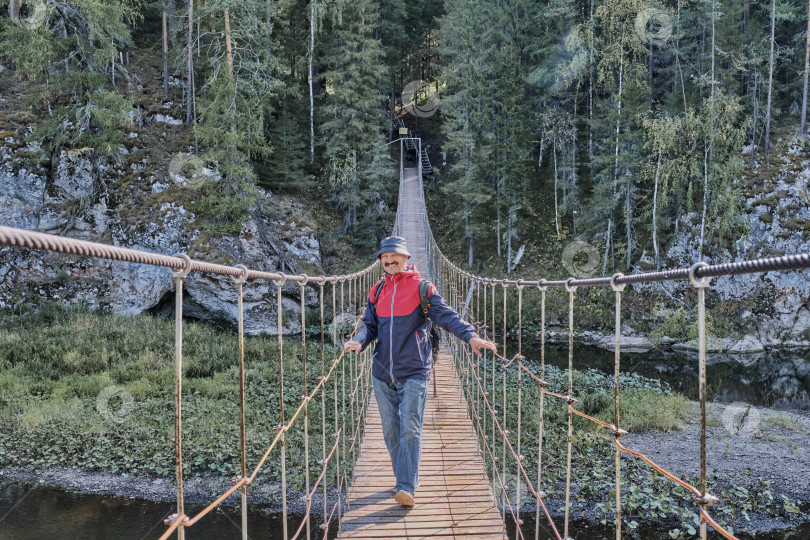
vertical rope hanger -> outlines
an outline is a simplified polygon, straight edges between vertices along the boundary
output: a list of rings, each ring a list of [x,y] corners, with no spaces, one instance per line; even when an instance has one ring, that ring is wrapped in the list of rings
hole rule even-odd
[[[573,333],[574,293],[577,287],[570,284],[573,278],[569,278],[566,282],[565,288],[569,293],[569,344],[568,367],[569,383],[567,400],[570,406],[573,402]],[[568,407],[568,426],[567,449],[566,482],[565,510],[564,525],[564,537],[569,538],[568,532],[569,528],[571,464],[572,458],[573,424],[571,409]]]
[[[342,409],[340,413],[341,423],[341,435],[342,455],[341,466],[342,474],[340,480],[340,484],[341,492],[345,495],[347,492],[347,479],[346,466],[347,462],[346,441],[346,426],[345,422],[346,410],[346,363],[344,360],[341,364],[341,399]],[[342,344],[345,339],[345,279],[340,279],[340,331],[338,344]],[[346,501],[348,506],[348,497]]]
[[[483,287],[483,318],[479,320],[482,321],[481,328],[484,332],[484,336],[488,338],[487,325],[487,295],[488,285],[482,281]],[[482,353],[481,362],[483,374],[483,389],[486,393],[488,378],[488,370],[487,361],[488,349],[483,349]],[[484,422],[483,427],[482,440],[488,445],[487,441],[488,425],[488,414],[483,414],[483,418]],[[480,391],[479,394],[478,392],[480,402],[482,400]],[[494,355],[492,355],[492,360],[494,361]]]
[[[516,494],[515,500],[516,514],[516,527],[519,529],[523,522],[520,518],[521,497],[520,494],[521,490],[520,465],[524,457],[521,453],[522,425],[522,369],[518,369],[518,395],[517,426],[518,430],[517,441],[518,466],[516,468],[515,478]],[[523,286],[519,281],[517,286],[518,296],[518,361],[522,360],[522,310]],[[519,534],[517,529],[515,539],[517,540]]]
[[[480,330],[482,330],[480,320],[481,306],[480,281],[481,280],[475,279],[476,312],[475,315],[476,324]],[[480,392],[475,392],[475,394],[476,426],[479,436],[481,435],[480,431],[481,411],[481,402]],[[481,376],[481,368],[485,355],[476,358],[476,366],[475,370],[476,376],[476,380],[480,380]],[[484,349],[484,353],[486,353],[486,349]]]
[[[505,515],[508,485],[506,483],[506,437],[502,437],[501,472],[501,495],[502,519],[505,527],[506,520]],[[502,423],[505,435],[510,435],[507,426],[506,385],[506,364],[502,361],[501,366],[502,390]],[[507,357],[507,293],[508,285],[502,282],[503,292],[503,356]]]
[[[615,293],[615,356],[614,379],[614,423],[615,429],[614,436],[619,437],[619,425],[620,356],[621,332],[621,295],[626,285],[617,285],[617,279],[624,275],[621,273],[616,273],[611,278],[611,288]],[[616,479],[615,483],[616,519],[616,540],[621,540],[621,451],[617,445],[615,451],[615,473]]]
[[[711,281],[711,277],[697,278],[696,273],[697,269],[709,265],[702,261],[694,264],[689,270],[689,280],[697,290],[698,316],[699,368],[700,431],[700,496],[698,503],[701,509],[700,516],[700,540],[705,540],[707,535],[707,524],[705,514],[705,506],[713,504],[717,500],[713,497],[707,497],[707,457],[706,446],[707,442],[706,429],[706,339],[705,307],[705,293]]]
[[[321,394],[321,412],[322,434],[322,458],[321,463],[324,470],[323,495],[323,520],[320,528],[325,531],[324,536],[328,527],[327,510],[328,506],[327,501],[327,491],[328,477],[326,471],[328,464],[326,456],[326,417],[325,413],[326,403],[326,386],[324,385]],[[320,325],[321,365],[321,373],[319,383],[325,379],[325,338],[324,315],[324,282],[319,282]]]
[[[279,425],[277,429],[281,430],[280,446],[281,460],[281,467],[283,527],[283,539],[287,540],[288,536],[286,478],[286,461],[285,418],[283,353],[282,287],[286,283],[286,279],[276,280],[277,294],[277,319],[278,339],[279,361],[279,399],[280,421]]]
[[[343,496],[340,485],[341,473],[341,463],[342,455],[340,449],[340,444],[337,445],[335,461],[335,491],[337,499],[336,504],[338,515],[338,526],[342,529],[342,504]],[[332,282],[332,322],[333,344],[333,365],[339,361],[338,355],[337,312],[336,306],[337,286],[337,279]],[[334,438],[337,443],[341,434],[341,430],[339,426],[338,401],[338,391],[337,372],[333,378],[334,429]]]
[[[237,287],[238,303],[238,352],[239,372],[240,394],[240,464],[241,480],[247,479],[246,464],[246,432],[245,409],[245,381],[244,358],[244,321],[243,298],[243,286],[247,279],[248,269],[243,265],[237,265],[243,270],[243,274],[238,277],[230,277]],[[247,512],[247,487],[244,483],[241,487],[241,510],[242,540],[248,540]]]
[[[495,339],[496,324],[495,313],[495,294],[496,286],[494,282],[492,283],[491,298],[491,317],[492,339]],[[495,380],[496,376],[495,355],[493,354],[491,377],[492,388],[491,393],[493,406],[496,406],[496,382]],[[495,417],[492,418],[492,434],[490,440],[494,451],[496,438],[495,437],[496,426]],[[492,473],[493,483],[495,483],[497,478],[497,458],[493,457],[492,464]],[[497,414],[498,410],[495,410],[495,414]]]
[[[540,382],[538,384],[540,392],[540,404],[538,424],[538,441],[537,464],[537,485],[536,492],[541,498],[545,494],[542,488],[542,452],[544,428],[544,403],[543,382],[545,379],[545,308],[547,287],[542,285],[537,287],[541,293],[541,365]],[[539,525],[540,521],[540,513],[541,505],[539,499],[536,504],[535,533],[535,540],[539,540],[540,529]]]
[[[301,328],[302,366],[304,391],[301,398],[304,402],[303,420],[304,426],[304,442],[305,476],[306,494],[303,500],[308,503],[311,500],[310,495],[310,476],[309,453],[308,396],[307,375],[307,354],[306,331],[306,308],[305,301],[306,287],[308,279],[305,273],[304,280],[299,282],[300,290]],[[311,535],[311,525],[310,514],[308,511],[305,517],[306,523],[306,534],[307,540],[309,540]]]
[[[176,407],[175,430],[176,478],[177,515],[174,519],[182,523],[177,529],[178,540],[185,540],[185,532],[182,522],[188,519],[185,515],[184,508],[183,475],[182,444],[182,362],[183,324],[182,319],[183,309],[183,281],[189,275],[192,266],[191,259],[185,254],[176,255],[183,259],[186,264],[184,269],[177,271],[172,274],[175,280],[175,372],[176,392],[175,401]]]
[[[352,466],[356,458],[356,446],[354,442],[356,410],[357,400],[354,399],[355,393],[354,388],[355,374],[356,354],[349,354],[349,364],[350,390],[349,397],[351,401],[351,410],[347,412],[350,414],[351,435],[349,438],[351,449],[351,458]],[[356,279],[352,277],[348,284],[348,309],[354,319],[356,302]]]

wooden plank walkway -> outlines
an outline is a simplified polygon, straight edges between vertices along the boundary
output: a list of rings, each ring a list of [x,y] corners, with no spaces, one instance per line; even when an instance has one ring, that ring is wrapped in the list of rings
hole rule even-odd
[[[415,494],[415,506],[409,510],[394,501],[393,489],[395,481],[386,447],[383,440],[380,419],[372,393],[364,438],[348,495],[349,509],[343,518],[339,538],[370,538],[391,540],[436,537],[449,538],[505,539],[504,524],[492,493],[478,449],[477,439],[467,412],[459,381],[448,355],[440,355],[437,367],[437,397],[433,397],[432,384],[426,408],[419,485]]]

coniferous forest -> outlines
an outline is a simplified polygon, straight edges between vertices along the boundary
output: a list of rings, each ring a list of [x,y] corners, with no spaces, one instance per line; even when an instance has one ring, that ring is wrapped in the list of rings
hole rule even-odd
[[[244,2],[225,0],[78,0],[70,1],[0,1],[0,52],[8,67],[2,76],[30,82],[28,105],[41,120],[27,139],[39,142],[44,155],[91,147],[95,155],[114,154],[147,107],[143,95],[162,95],[188,128],[188,144],[206,162],[216,164],[220,177],[203,185],[195,209],[210,216],[212,234],[234,233],[255,207],[258,187],[306,196],[314,189],[344,217],[339,232],[366,249],[389,232],[396,201],[397,166],[399,121],[421,137],[435,172],[427,181],[434,228],[450,256],[473,267],[500,273],[512,272],[524,250],[532,256],[577,237],[599,248],[599,273],[666,266],[666,250],[682,233],[693,237],[692,256],[712,260],[740,256],[739,240],[747,235],[746,207],[759,179],[772,174],[772,156],[783,139],[806,131],[809,3],[796,0],[598,0],[500,1],[283,0]],[[437,100],[437,114],[409,114],[402,93],[411,81],[424,81],[419,97]],[[146,58],[160,68],[148,79],[133,68]]]

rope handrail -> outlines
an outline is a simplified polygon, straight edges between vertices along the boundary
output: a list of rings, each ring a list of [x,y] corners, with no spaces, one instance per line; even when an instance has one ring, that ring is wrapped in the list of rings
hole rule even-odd
[[[706,278],[776,271],[810,269],[810,253],[803,253],[781,256],[702,266],[693,272],[696,278]],[[483,284],[496,284],[510,286],[531,286],[565,288],[566,286],[585,287],[611,286],[613,277],[606,277],[582,279],[572,278],[565,280],[515,280],[483,277],[464,271],[449,261],[443,253],[436,249],[446,264],[459,274]],[[639,283],[647,283],[689,279],[691,267],[627,275],[622,274],[613,281],[616,285]]]
[[[0,226],[0,245],[69,254],[171,268],[175,284],[175,373],[176,377],[175,414],[175,439],[177,494],[177,511],[163,521],[168,527],[159,538],[166,539],[176,531],[180,540],[185,537],[184,530],[194,525],[238,490],[242,490],[242,538],[247,539],[247,486],[253,482],[275,448],[281,448],[281,478],[284,539],[288,538],[287,529],[285,434],[303,417],[303,430],[306,485],[306,508],[304,517],[292,539],[297,539],[306,528],[306,539],[311,538],[310,521],[313,496],[322,485],[324,516],[320,527],[326,535],[335,513],[342,520],[343,498],[348,481],[347,464],[354,463],[370,394],[366,388],[370,371],[367,350],[356,360],[354,354],[349,361],[344,351],[334,355],[327,370],[325,352],[324,285],[332,283],[332,343],[337,352],[339,338],[354,336],[365,311],[365,291],[377,278],[379,260],[359,271],[350,274],[325,276],[291,275],[278,272],[251,270],[242,265],[231,266],[194,260],[183,254],[171,256],[8,227]],[[232,479],[232,486],[192,517],[184,510],[182,463],[182,305],[183,281],[193,271],[229,276],[236,286],[238,305],[238,348],[240,399],[241,475]],[[243,286],[249,280],[267,280],[275,283],[277,299],[280,397],[279,401],[281,422],[275,427],[276,434],[250,474],[246,472]],[[284,390],[284,360],[282,330],[282,287],[288,282],[297,282],[300,288],[301,332],[304,394],[298,397],[301,402],[289,418],[285,419]],[[321,374],[313,388],[307,389],[306,360],[306,309],[305,298],[307,285],[318,285],[320,298]],[[308,403],[321,394],[322,458],[319,462],[322,469],[316,480],[314,487],[310,489]],[[326,441],[326,391],[331,380],[335,427],[332,431],[334,441],[327,454]],[[335,472],[334,485],[337,496],[330,509],[327,502],[326,484],[329,468],[334,463]],[[348,335],[344,333],[346,318],[338,319],[337,285],[340,284],[340,313],[354,312],[353,329]],[[350,433],[351,444],[346,448],[347,429]],[[342,408],[337,407],[340,393]],[[338,378],[342,381],[339,393]]]
[[[190,259],[190,265],[183,257],[164,255],[146,251],[75,239],[10,227],[0,226],[0,244],[9,246],[48,251],[158,266],[180,270],[185,270],[237,277],[244,276],[251,280],[288,281],[307,283],[330,283],[356,279],[374,270],[380,264],[376,262],[362,270],[349,274],[325,276],[313,276],[289,274],[246,269],[242,266],[231,266]]]
[[[547,389],[548,384],[523,363],[524,358],[519,352],[510,358],[494,351],[492,359],[498,358],[504,371],[503,381],[505,387],[505,370],[511,366],[517,365],[519,373],[524,372],[536,381],[542,395],[548,395],[564,401],[570,414],[575,414],[610,430],[613,435],[613,441],[618,451],[624,452],[639,458],[663,475],[692,493],[698,506],[698,512],[702,519],[713,527],[725,538],[735,540],[734,536],[716,522],[708,512],[705,507],[715,504],[718,499],[684,481],[657,464],[644,454],[626,447],[619,442],[620,438],[626,436],[629,432],[619,429],[616,425],[605,422],[577,410],[574,406],[578,401],[572,397],[570,388],[568,394],[557,393]],[[488,398],[490,394],[481,383],[481,377],[474,372],[476,367],[471,361],[471,355],[465,343],[462,348],[465,368],[469,378],[473,379],[478,395],[491,419],[493,428],[493,435],[497,431],[515,461],[518,472],[525,480],[529,490],[538,502],[538,511],[542,508],[547,519],[558,539],[568,538],[567,521],[564,536],[560,537],[554,523],[540,497],[539,484],[536,490],[532,485],[523,464],[523,456],[516,451],[513,444],[509,439],[509,433],[497,418],[497,412],[492,407]],[[480,416],[474,412],[485,449],[493,462],[493,470],[505,491],[501,473],[494,466],[494,462],[499,460],[492,455],[490,444],[495,443],[480,427]],[[516,523],[516,537],[524,538],[519,526],[522,522],[515,514],[511,502],[507,500],[512,516]],[[487,334],[488,325],[471,317],[470,318],[474,325],[483,330],[486,340],[494,337]],[[459,291],[456,283],[449,283],[449,293],[452,299],[459,299]],[[497,283],[489,283],[493,287],[492,304],[494,318],[494,288]],[[493,360],[493,376],[492,381],[494,390],[494,368],[495,364]],[[568,464],[568,474],[570,477],[570,463]],[[504,309],[504,319],[507,314]],[[571,488],[567,486],[566,493]]]

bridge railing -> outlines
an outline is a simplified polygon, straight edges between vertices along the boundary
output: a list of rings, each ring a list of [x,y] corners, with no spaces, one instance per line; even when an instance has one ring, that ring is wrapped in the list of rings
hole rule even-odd
[[[495,339],[496,288],[502,288],[503,307],[502,354],[486,354],[482,360],[475,360],[468,346],[457,342],[453,345],[460,377],[464,381],[470,415],[478,431],[482,450],[492,464],[490,482],[500,484],[501,506],[504,519],[508,508],[516,528],[516,538],[523,538],[520,515],[521,485],[525,485],[536,501],[535,538],[539,539],[541,509],[557,539],[568,538],[572,473],[573,416],[577,415],[610,431],[615,445],[615,528],[617,540],[621,539],[621,454],[626,453],[641,459],[653,469],[693,494],[700,520],[700,537],[705,540],[709,524],[725,538],[734,539],[733,534],[721,527],[707,509],[720,501],[707,491],[706,370],[706,315],[705,296],[712,278],[731,275],[775,271],[810,269],[810,253],[712,265],[700,261],[690,267],[656,272],[586,279],[546,280],[542,279],[529,281],[486,278],[466,271],[454,264],[442,253],[431,232],[426,210],[423,206],[428,258],[434,281],[452,307],[468,316],[487,336]],[[699,369],[699,463],[700,473],[697,487],[661,467],[645,455],[622,444],[619,440],[629,433],[621,428],[619,415],[620,389],[621,304],[623,291],[627,284],[659,282],[669,280],[688,280],[697,291],[698,357]],[[614,422],[608,424],[576,409],[573,383],[574,292],[581,287],[610,287],[615,294]],[[564,402],[567,408],[568,423],[564,521],[562,537],[544,503],[543,459],[544,403],[545,395]],[[545,320],[546,294],[551,289],[564,289],[568,294],[568,393],[556,393],[549,390],[545,377]],[[531,481],[526,470],[521,438],[523,373],[539,388],[539,433],[536,457],[537,479]],[[526,286],[540,290],[541,357],[539,374],[528,367],[522,353],[523,294]],[[506,373],[508,369],[516,370],[518,382],[517,419],[518,432],[515,437],[507,431]],[[506,320],[508,291],[516,291],[518,318],[517,353],[508,359],[505,353],[507,329]],[[500,417],[495,407],[495,368],[500,362],[503,384]],[[515,478],[514,503],[507,495],[507,458],[514,460]],[[501,455],[497,457],[496,440],[501,440]],[[421,202],[424,206],[424,197],[420,179]],[[487,362],[492,369],[488,376]]]
[[[326,539],[333,519],[341,523],[349,472],[357,459],[364,426],[365,411],[369,401],[370,355],[367,351],[359,355],[346,355],[341,351],[344,338],[353,335],[364,312],[366,292],[380,276],[379,261],[358,272],[346,275],[318,276],[297,275],[251,270],[242,265],[230,266],[194,260],[183,254],[170,256],[0,226],[0,245],[159,266],[171,269],[175,288],[175,469],[177,511],[164,522],[168,527],[160,538],[168,538],[176,529],[178,538],[184,538],[184,530],[194,525],[236,491],[241,490],[242,537],[247,540],[247,486],[251,485],[273,451],[279,452],[283,522],[283,539],[289,539],[288,524],[286,434],[295,422],[303,423],[304,467],[306,513],[292,538],[312,537],[312,499],[319,490],[323,498],[323,517],[318,526]],[[186,515],[183,485],[182,415],[183,349],[183,283],[192,271],[231,277],[238,308],[238,347],[234,359],[239,364],[240,410],[240,476],[233,479],[231,487],[194,516]],[[247,281],[272,281],[276,286],[279,363],[279,410],[275,436],[249,476],[247,470],[245,403],[245,378],[243,288]],[[304,386],[299,405],[288,418],[285,411],[284,361],[282,287],[291,282],[299,285],[302,362]],[[317,286],[319,291],[321,365],[317,385],[307,389],[306,290],[307,286]],[[321,459],[315,469],[320,468],[320,473],[313,484],[311,478],[308,403],[319,396],[321,403]],[[332,359],[326,359],[325,315],[329,310],[325,292],[327,285],[331,290]],[[331,433],[327,433],[326,406],[331,408],[334,415]],[[330,503],[328,483],[334,493],[334,502]],[[331,403],[327,403],[329,386],[332,390]],[[347,324],[347,315],[351,316],[354,324]]]

